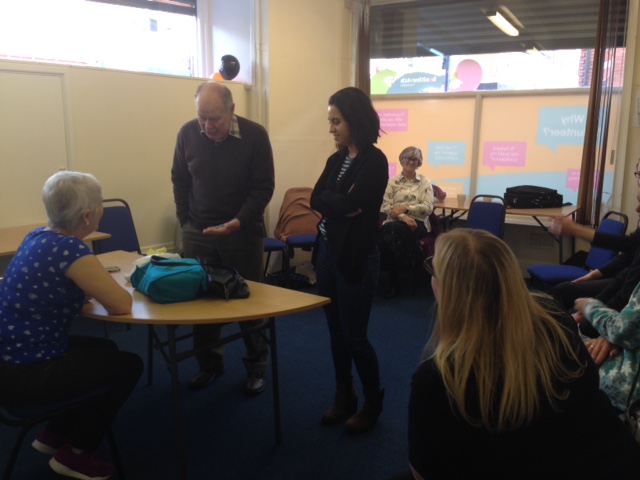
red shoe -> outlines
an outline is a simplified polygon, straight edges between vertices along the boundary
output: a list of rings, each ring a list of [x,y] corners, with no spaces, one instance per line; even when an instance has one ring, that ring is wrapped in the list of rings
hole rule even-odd
[[[90,453],[86,452],[78,453],[73,452],[71,446],[67,444],[63,444],[58,450],[55,455],[49,462],[50,467],[57,473],[69,477],[82,480],[105,480],[112,476],[115,471],[114,465],[104,461],[94,452]]]
[[[54,455],[61,446],[65,443],[64,439],[59,436],[46,427],[38,434],[36,439],[31,443],[32,447],[38,451],[44,454],[50,455]]]

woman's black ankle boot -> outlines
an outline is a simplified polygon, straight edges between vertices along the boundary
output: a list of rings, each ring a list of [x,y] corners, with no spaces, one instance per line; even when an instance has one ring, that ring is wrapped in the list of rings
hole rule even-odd
[[[374,395],[369,395],[365,396],[364,404],[361,410],[347,420],[345,427],[349,433],[354,434],[364,433],[374,427],[383,409],[384,389]]]
[[[325,412],[320,422],[325,425],[333,425],[338,423],[356,412],[358,399],[353,380],[350,383],[337,386],[333,404],[330,409]]]

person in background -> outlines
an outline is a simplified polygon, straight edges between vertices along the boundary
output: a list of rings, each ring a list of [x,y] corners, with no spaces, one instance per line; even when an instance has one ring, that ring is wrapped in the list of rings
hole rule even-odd
[[[578,298],[594,298],[602,302],[607,307],[620,312],[627,304],[636,287],[640,281],[640,227],[629,235],[615,235],[598,232],[591,228],[580,225],[568,218],[560,217],[554,219],[549,227],[549,231],[556,235],[569,236],[582,239],[591,243],[595,246],[601,246],[620,251],[617,255],[603,267],[593,270],[584,276],[570,282],[563,282],[550,289],[549,294],[553,296],[564,309],[571,309]],[[608,354],[615,356],[620,352],[619,348],[610,342],[596,330],[592,326],[590,322],[584,322],[581,311],[576,311],[572,315],[578,324],[582,335],[597,339],[592,345],[598,344],[596,351],[600,352],[606,349]],[[640,187],[637,194],[638,202],[636,210],[640,214]]]
[[[106,391],[89,405],[53,420],[42,430],[32,444],[35,449],[52,457],[49,463],[54,471],[65,476],[82,479],[107,479],[114,473],[113,465],[102,460],[96,452],[116,414],[133,390],[142,372],[143,362],[136,354],[119,351],[115,343],[109,339],[74,336],[68,334],[72,320],[79,315],[87,297],[95,298],[112,316],[131,312],[132,298],[108,273],[82,239],[96,230],[103,212],[101,186],[93,175],[62,170],[49,178],[43,188],[43,200],[49,221],[48,227],[38,228],[27,234],[9,265],[0,289],[0,403],[24,407],[58,402],[102,388]]]
[[[432,286],[438,306],[434,334],[430,342],[430,355],[420,363],[413,377],[409,405],[408,441],[410,463],[416,479],[518,478],[537,479],[553,476],[559,478],[601,478],[634,479],[640,470],[640,449],[599,387],[597,369],[578,334],[575,323],[566,312],[560,311],[551,297],[529,293],[514,254],[503,241],[485,231],[460,228],[440,235],[436,241],[435,256],[424,263],[432,275]]]
[[[262,126],[235,114],[231,91],[225,85],[209,80],[198,87],[195,96],[197,118],[186,123],[180,130],[177,137],[171,174],[177,217],[182,229],[183,255],[192,258],[208,258],[232,266],[246,279],[260,282],[263,277],[263,248],[265,231],[263,216],[274,190],[274,167],[272,150],[268,134]],[[224,347],[206,348],[221,339],[222,325],[194,325],[194,348],[201,351],[196,355],[200,372],[192,378],[189,384],[194,389],[203,388],[224,372]],[[244,336],[246,351],[243,361],[247,372],[245,394],[256,395],[263,391],[268,357],[267,339],[259,332]],[[263,322],[263,320],[240,322],[240,329],[245,330]]]
[[[600,366],[600,387],[609,397],[614,407],[621,412],[625,411],[628,405],[640,397],[640,382],[636,379],[640,368],[640,284],[638,284],[632,294],[627,305],[619,311],[608,307],[602,301],[592,298],[578,298],[575,303],[575,309],[579,313],[578,318],[581,323],[587,322],[601,335],[593,339],[588,339],[585,343],[596,364]]]
[[[353,87],[347,87],[330,96],[328,110],[329,132],[333,135],[337,150],[328,160],[312,192],[311,207],[323,215],[318,227],[319,232],[315,263],[317,276],[318,294],[331,298],[331,303],[324,307],[329,330],[336,385],[336,391],[333,406],[321,417],[324,425],[336,424],[347,418],[345,426],[349,433],[361,433],[373,427],[382,411],[384,392],[380,387],[379,367],[376,353],[367,336],[370,312],[379,273],[379,254],[377,246],[378,220],[384,190],[388,180],[388,163],[384,154],[374,146],[380,134],[380,121],[369,97],[362,91]],[[356,412],[358,401],[352,374],[352,364],[356,369],[362,383],[364,401],[362,408]]]
[[[381,229],[380,238],[381,269],[389,271],[390,281],[390,287],[385,294],[385,298],[393,298],[399,291],[399,268],[411,265],[411,262],[422,255],[421,240],[434,230],[429,221],[429,215],[433,212],[434,192],[430,179],[417,173],[418,168],[422,166],[423,160],[421,149],[410,145],[400,153],[399,158],[402,169],[401,174],[389,179],[384,195],[381,209],[381,213],[385,215]]]
[[[636,286],[640,281],[640,223],[633,233],[629,235],[614,235],[602,233],[590,228],[578,224],[567,217],[556,217],[549,227],[549,231],[555,235],[568,236],[585,240],[593,245],[615,250],[621,252],[608,263],[571,282],[563,282],[552,287],[549,292],[560,304],[564,309],[571,310],[576,299],[584,297],[593,297],[605,303],[607,307],[620,311],[627,303]],[[639,187],[637,194],[639,205],[636,210],[640,212],[640,161],[634,173]],[[583,323],[581,329],[589,336],[597,336],[588,323]]]

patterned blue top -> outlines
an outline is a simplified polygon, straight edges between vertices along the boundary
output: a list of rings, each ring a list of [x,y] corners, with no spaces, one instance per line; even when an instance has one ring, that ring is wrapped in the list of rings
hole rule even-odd
[[[620,410],[626,410],[630,392],[634,379],[640,367],[640,283],[634,290],[627,305],[619,312],[606,306],[601,302],[596,300],[587,303],[584,309],[584,316],[596,329],[600,334],[612,343],[622,348],[622,353],[612,358],[607,358],[600,367],[600,388],[608,394],[614,406]],[[636,386],[630,401],[640,398],[640,381]]]
[[[65,276],[68,269],[77,259],[93,253],[79,238],[64,235],[42,227],[31,232],[26,236],[9,265],[0,290],[0,361],[15,364],[29,364],[60,357],[67,351],[67,335],[71,320],[80,313],[86,295],[77,285]]]

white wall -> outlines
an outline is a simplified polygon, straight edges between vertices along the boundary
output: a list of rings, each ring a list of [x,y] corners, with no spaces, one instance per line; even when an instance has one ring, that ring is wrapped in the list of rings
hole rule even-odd
[[[58,170],[67,168],[69,155],[67,145],[66,126],[70,123],[65,111],[63,80],[63,74],[40,75],[27,71],[17,71],[0,70],[0,158],[2,162],[2,173],[0,177],[0,228],[37,223],[42,220],[43,211],[40,193],[47,178]],[[18,185],[21,193],[19,208],[15,201],[15,190]]]
[[[351,58],[351,13],[345,6],[345,0],[280,0],[269,2],[268,23],[268,76],[267,83],[268,125],[276,163],[276,189],[268,213],[269,222],[268,233],[273,234],[283,196],[286,190],[292,187],[306,186],[313,187],[323,168],[327,158],[334,150],[334,143],[328,129],[327,114],[327,100],[334,92],[349,85],[353,70]]]
[[[195,116],[193,94],[201,79],[66,66],[0,61],[0,71],[28,69],[36,74],[62,74],[68,113],[68,168],[94,173],[103,185],[105,197],[121,197],[130,202],[143,249],[162,246],[172,247],[174,242],[175,218],[170,172],[176,133],[182,124]],[[266,56],[262,61],[265,77],[259,91],[235,82],[227,82],[233,92],[237,113],[251,117],[264,116],[263,122],[270,132],[276,163],[276,192],[267,213],[270,221],[267,230],[272,235],[284,192],[292,186],[313,186],[334,146],[328,131],[326,112],[328,97],[338,89],[348,85],[352,77],[351,46],[351,15],[343,0],[280,0],[273,2],[263,1],[264,37],[254,39]],[[19,185],[10,184],[11,198],[15,199],[14,208],[18,209],[26,194]],[[36,123],[24,132],[24,142],[38,141],[37,130],[47,126]],[[3,165],[11,159],[0,158]],[[34,159],[34,172],[39,167]]]
[[[174,243],[175,217],[170,171],[177,131],[183,123],[195,117],[194,94],[202,79],[77,67],[0,61],[0,72],[26,70],[31,75],[62,75],[65,92],[63,96],[66,118],[68,169],[93,173],[102,182],[104,198],[120,197],[127,200],[131,206],[142,248],[165,246],[172,249]],[[14,216],[24,203],[32,204],[34,195],[39,197],[40,191],[26,190],[20,182],[4,182],[11,199]],[[48,128],[35,114],[30,123],[21,128],[22,141],[26,146],[31,142],[47,142],[39,132]],[[242,84],[227,82],[233,92],[238,113],[242,114],[249,109],[249,92]],[[42,176],[42,163],[39,158],[30,158],[34,175]],[[43,207],[39,218],[29,217],[23,224],[47,220]],[[4,156],[0,160],[3,166],[11,164],[15,159]],[[11,116],[12,112],[0,107],[0,116]],[[9,205],[3,205],[0,215],[7,215]]]
[[[181,124],[194,117],[193,93],[200,80],[187,78],[76,67],[35,65],[43,71],[64,72],[71,117],[70,168],[94,172],[104,185],[105,196],[122,196],[131,202],[143,247],[172,245],[174,238],[174,210],[169,172],[176,133]],[[254,112],[257,102],[266,109],[264,122],[270,132],[276,163],[276,190],[268,212],[268,233],[272,234],[284,192],[292,186],[313,186],[333,148],[326,118],[327,98],[338,89],[351,84],[353,76],[352,18],[346,0],[255,0],[261,2],[265,17],[263,37],[254,39],[266,53],[262,66],[265,76],[257,91],[248,90],[241,84],[230,82],[239,113]],[[632,175],[635,162],[640,156],[640,129],[630,127],[628,137],[619,149],[618,161],[623,163],[622,207],[633,225],[637,217],[635,213],[637,184]],[[628,63],[633,71],[626,85],[633,90],[628,99],[640,92],[640,52],[636,48],[629,50]],[[511,233],[507,230],[507,239],[516,251],[537,240],[527,234]],[[19,185],[12,185],[13,208],[19,208],[23,193]],[[26,137],[26,141],[38,141],[37,130],[47,126],[35,125]],[[13,69],[24,64],[0,61],[0,69]],[[638,20],[637,0],[632,0],[634,19]],[[627,111],[621,121],[631,124],[631,112]],[[548,258],[557,258],[554,250],[548,250]],[[10,160],[1,157],[2,164]]]

